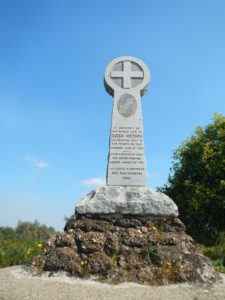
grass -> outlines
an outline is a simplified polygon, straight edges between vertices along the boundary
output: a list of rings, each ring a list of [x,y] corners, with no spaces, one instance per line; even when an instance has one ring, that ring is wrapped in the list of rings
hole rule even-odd
[[[120,254],[118,253],[114,253],[109,257],[108,261],[109,259],[109,264],[111,265],[115,265],[117,262],[120,256]]]
[[[43,242],[52,235],[55,234],[55,229],[51,227],[47,227],[46,225],[41,225],[36,219],[33,223],[29,222],[23,222],[19,221],[17,226],[15,229],[10,227],[0,227],[0,268],[16,265],[29,264],[35,256],[42,254],[46,251],[43,245]]]
[[[44,249],[42,245],[42,241],[38,240],[34,240],[30,238],[26,239],[20,237],[16,237],[5,239],[4,237],[4,239],[0,237],[0,268],[8,267],[9,266],[26,264],[30,263],[34,256],[39,255],[37,254],[42,254]]]
[[[149,243],[143,246],[142,250],[145,256],[146,254],[148,258],[151,263],[156,263],[158,259],[157,248],[155,245],[152,245]]]
[[[212,263],[214,267],[217,271],[221,273],[225,273],[225,267],[223,261],[220,259],[216,259],[218,260],[212,260]]]
[[[208,247],[201,244],[197,244],[197,248],[206,256],[210,258],[214,267],[218,272],[225,273],[225,233],[223,232],[214,244],[214,245]]]

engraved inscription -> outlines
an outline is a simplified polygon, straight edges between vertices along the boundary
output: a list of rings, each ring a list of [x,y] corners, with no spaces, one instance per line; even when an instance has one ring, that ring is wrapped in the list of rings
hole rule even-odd
[[[109,168],[109,172],[113,175],[115,175],[120,178],[124,181],[129,181],[132,177],[137,178],[140,176],[145,176],[145,162],[144,158],[143,135],[142,128],[138,127],[127,126],[120,126],[117,128],[112,128],[111,132],[110,147]]]

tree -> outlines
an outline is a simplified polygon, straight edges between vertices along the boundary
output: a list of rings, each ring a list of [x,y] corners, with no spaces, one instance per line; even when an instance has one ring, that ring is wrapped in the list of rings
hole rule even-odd
[[[54,235],[56,231],[55,230],[53,227],[48,227],[45,225],[40,225],[40,224],[36,219],[33,223],[29,222],[25,222],[19,221],[15,230],[15,231],[19,236],[23,236],[27,238],[32,238],[42,240],[48,239],[50,236]]]
[[[159,190],[170,196],[178,206],[180,217],[187,226],[187,231],[199,242],[210,244],[214,242],[221,232],[225,232],[225,118],[223,115],[215,114],[212,123],[208,124],[205,128],[197,127],[195,133],[181,145],[178,149],[174,151],[173,159],[173,163],[167,184]]]

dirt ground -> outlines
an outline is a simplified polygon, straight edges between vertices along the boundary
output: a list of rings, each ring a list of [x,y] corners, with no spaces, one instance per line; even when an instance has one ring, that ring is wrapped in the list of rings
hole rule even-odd
[[[225,300],[225,275],[221,274],[222,282],[212,285],[206,285],[202,286],[198,285],[178,284],[174,285],[153,287],[145,285],[141,285],[130,283],[115,285],[103,284],[89,280],[84,280],[67,277],[63,272],[53,277],[49,277],[48,273],[41,277],[33,277],[21,266],[8,267],[0,270],[0,300],[73,300],[79,299],[88,300],[105,300],[109,299],[121,300],[125,299],[134,300],[140,299],[143,300],[147,299],[156,300],[209,300],[207,299]]]

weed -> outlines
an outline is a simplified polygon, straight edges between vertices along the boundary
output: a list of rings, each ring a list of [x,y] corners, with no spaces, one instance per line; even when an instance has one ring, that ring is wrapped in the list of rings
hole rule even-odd
[[[216,260],[212,260],[212,264],[216,270],[217,271],[223,273],[225,273],[225,268],[224,263],[222,259],[218,259]]]
[[[212,246],[208,247],[201,244],[198,244],[196,245],[199,251],[200,251],[206,256],[210,258],[215,269],[219,272],[225,273],[225,239],[224,237],[225,233],[221,233],[221,234],[216,243]]]
[[[145,255],[146,255],[151,263],[156,263],[158,260],[157,247],[154,245],[150,245],[152,244],[148,243],[143,246],[142,250],[144,254]]]
[[[117,263],[120,256],[120,254],[118,253],[114,253],[109,257],[108,261],[109,259],[109,264],[111,265],[115,265]]]
[[[80,274],[81,277],[88,277],[91,273],[91,269],[85,264],[83,265],[81,265],[81,269]]]

